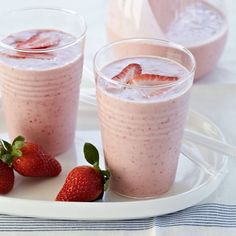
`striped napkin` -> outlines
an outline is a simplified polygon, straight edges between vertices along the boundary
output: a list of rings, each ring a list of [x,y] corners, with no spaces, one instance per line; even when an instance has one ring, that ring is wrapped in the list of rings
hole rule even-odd
[[[26,235],[27,232],[30,235],[81,235],[91,235],[91,230],[94,236],[99,235],[158,235],[162,236],[169,235],[173,236],[202,235],[215,235],[213,236],[229,235],[236,236],[236,205],[230,205],[215,203],[208,203],[195,206],[189,208],[178,212],[162,216],[143,219],[110,221],[94,221],[72,220],[50,220],[34,218],[9,216],[7,215],[0,215],[0,235]],[[78,234],[79,232],[83,234]]]

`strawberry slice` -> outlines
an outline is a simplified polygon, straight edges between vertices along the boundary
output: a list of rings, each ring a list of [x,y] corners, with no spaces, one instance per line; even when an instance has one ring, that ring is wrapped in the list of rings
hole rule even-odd
[[[141,74],[132,78],[129,82],[129,84],[133,84],[146,85],[156,85],[169,82],[177,81],[179,78],[175,76],[167,76],[155,74]]]
[[[0,56],[6,57],[14,59],[35,59],[48,60],[52,60],[54,57],[54,55],[49,53],[25,53],[21,52],[11,53],[0,52]]]
[[[59,37],[58,33],[51,30],[46,30],[44,31],[37,31],[28,39],[24,41],[20,41],[16,43],[15,47],[18,49],[46,49],[52,47],[54,47],[58,45],[60,41],[60,37]]]
[[[37,59],[46,60],[50,60],[54,59],[55,55],[54,55],[51,53],[27,53],[26,59],[27,58]]]
[[[6,57],[14,59],[26,59],[27,58],[25,54],[21,53],[13,53],[15,54],[11,53],[0,52],[0,56]]]
[[[135,63],[131,63],[133,64],[130,64],[123,69],[120,73],[112,78],[113,80],[120,81],[126,83],[127,83],[135,77],[141,75],[142,71],[142,69],[140,65]]]

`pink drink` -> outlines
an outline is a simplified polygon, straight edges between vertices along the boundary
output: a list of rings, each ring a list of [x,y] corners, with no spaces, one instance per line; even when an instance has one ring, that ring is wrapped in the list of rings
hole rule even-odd
[[[223,51],[227,36],[228,28],[225,17],[221,12],[208,3],[203,1],[200,1],[193,4],[189,4],[180,14],[178,18],[171,23],[167,29],[166,35],[167,39],[183,45],[191,51],[195,57],[197,65],[196,76],[196,80],[208,73],[215,66]]]
[[[161,57],[152,57],[145,56],[122,59],[107,65],[100,71],[105,79],[103,79],[97,74],[97,98],[103,145],[106,164],[111,172],[110,188],[115,192],[126,196],[139,198],[148,197],[154,197],[163,193],[169,190],[174,181],[176,171],[187,111],[192,81],[191,77],[185,78],[190,74],[186,68],[175,62]],[[109,82],[113,76],[117,75],[121,70],[131,63],[139,63],[142,67],[142,73],[167,75],[179,77],[178,83],[173,86],[167,84],[162,88],[157,88],[157,86],[152,86],[140,88],[131,85],[129,86],[115,85]]]
[[[191,1],[155,0],[149,0],[147,5],[144,0],[142,6],[135,0],[131,3],[126,5],[119,4],[114,0],[110,6],[108,14],[107,31],[108,39],[111,41],[129,37],[149,37],[169,40],[183,45],[191,51],[195,57],[197,65],[195,78],[199,79],[213,69],[222,53],[226,42],[227,37],[228,27],[225,16],[221,10],[215,7],[206,0]]]
[[[19,52],[4,48],[0,48],[0,68],[3,105],[9,133],[11,139],[18,135],[22,135],[28,140],[42,145],[45,149],[53,154],[58,154],[67,150],[72,143],[74,138],[78,104],[79,91],[81,79],[83,60],[83,48],[78,44],[76,44],[76,37],[65,32],[53,30],[31,30],[12,34],[3,40],[3,43],[15,48],[21,48],[24,50],[36,50],[33,52]],[[40,50],[46,50],[46,52],[40,52]]]

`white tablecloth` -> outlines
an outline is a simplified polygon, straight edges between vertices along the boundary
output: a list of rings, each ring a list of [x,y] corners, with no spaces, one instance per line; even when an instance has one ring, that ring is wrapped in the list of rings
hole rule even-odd
[[[164,216],[138,220],[118,221],[64,221],[39,219],[0,215],[0,234],[3,235],[72,235],[133,235],[158,235],[162,236],[169,235],[232,235],[236,235],[236,189],[235,185],[236,173],[236,159],[229,158],[229,172],[225,179],[217,191],[197,206],[179,212]],[[236,82],[236,46],[235,42],[236,38],[236,0],[226,0],[230,31],[227,45],[223,55],[216,68],[202,80],[194,84],[191,105],[191,109],[195,110],[208,117],[220,127],[229,143],[236,145]],[[45,6],[54,6],[73,9],[78,11],[85,15],[88,25],[88,33],[86,51],[86,63],[91,69],[92,65],[92,59],[94,52],[106,42],[104,28],[104,13],[107,0],[49,0],[40,0],[30,0],[20,1],[12,0],[2,1],[0,11],[10,9],[14,7]]]

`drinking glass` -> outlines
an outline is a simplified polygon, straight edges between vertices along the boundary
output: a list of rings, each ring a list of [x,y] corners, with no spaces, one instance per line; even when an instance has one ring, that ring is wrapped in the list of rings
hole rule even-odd
[[[118,41],[110,44],[99,50],[95,56],[94,62],[94,66],[96,82],[96,93],[98,110],[105,161],[107,168],[111,171],[110,187],[112,191],[125,196],[136,198],[146,198],[155,197],[169,190],[174,181],[175,177],[183,132],[187,114],[189,97],[195,70],[195,60],[191,53],[186,49],[181,46],[165,41],[153,39],[145,39],[138,38]],[[186,69],[186,73],[181,75],[183,79],[166,83],[161,83],[157,85],[144,85],[140,84],[133,86],[112,78],[115,74],[123,68],[119,62],[128,59],[133,61],[129,63],[138,63],[140,57],[146,59],[150,58],[173,62],[181,69]],[[165,73],[169,72],[164,65],[163,68],[158,68]],[[156,67],[153,62],[151,67]],[[117,67],[113,65],[118,62]],[[146,65],[142,65],[144,69]]]
[[[1,92],[4,112],[6,120],[8,132],[11,140],[17,135],[22,135],[29,141],[39,144],[49,152],[55,155],[65,152],[69,148],[73,141],[75,132],[81,78],[82,74],[84,47],[86,29],[86,25],[83,17],[74,11],[51,8],[32,8],[28,9],[20,9],[9,12],[0,16],[0,70]]]

